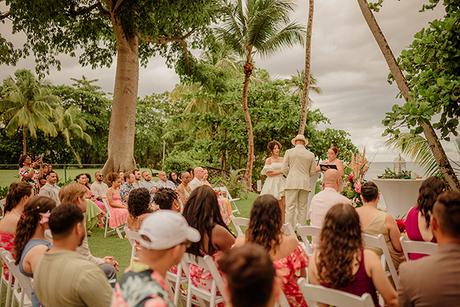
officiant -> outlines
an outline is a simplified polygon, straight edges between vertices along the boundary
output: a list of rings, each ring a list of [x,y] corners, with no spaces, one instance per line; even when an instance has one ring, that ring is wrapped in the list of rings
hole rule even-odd
[[[337,169],[339,174],[340,182],[340,190],[342,189],[343,185],[344,167],[343,162],[339,159],[337,158],[339,150],[337,146],[334,144],[328,149],[327,154],[327,159],[319,163],[317,169],[321,171],[322,172],[324,172],[329,169]]]

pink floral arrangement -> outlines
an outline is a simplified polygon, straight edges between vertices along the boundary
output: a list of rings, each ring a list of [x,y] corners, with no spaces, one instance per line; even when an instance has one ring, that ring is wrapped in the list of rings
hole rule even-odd
[[[345,170],[349,172],[346,176],[346,183],[342,191],[343,195],[350,199],[355,207],[359,207],[363,205],[360,197],[361,193],[361,186],[364,181],[364,177],[369,168],[367,160],[365,156],[365,148],[363,151],[352,155],[351,161]]]

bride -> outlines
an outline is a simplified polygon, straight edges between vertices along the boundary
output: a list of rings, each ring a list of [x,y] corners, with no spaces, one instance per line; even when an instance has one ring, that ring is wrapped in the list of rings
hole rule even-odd
[[[274,140],[269,142],[267,146],[270,156],[266,159],[265,164],[261,172],[262,174],[267,176],[261,191],[260,195],[269,194],[274,196],[278,201],[281,211],[282,215],[282,221],[284,224],[285,207],[284,190],[285,182],[285,178],[282,171],[283,157],[280,156],[280,151],[282,147],[278,141]]]

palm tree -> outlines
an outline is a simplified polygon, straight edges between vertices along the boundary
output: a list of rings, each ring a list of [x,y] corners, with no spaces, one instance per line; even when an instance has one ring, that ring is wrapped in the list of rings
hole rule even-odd
[[[36,79],[30,70],[17,70],[15,73],[15,79],[11,77],[4,80],[1,96],[0,114],[6,125],[5,130],[8,135],[14,135],[18,129],[22,129],[23,149],[23,154],[27,153],[27,136],[29,132],[32,138],[36,138],[38,130],[44,131],[45,135],[56,136],[57,131],[52,121],[55,116],[55,107],[59,101],[59,98],[51,93],[50,89]]]
[[[386,61],[392,75],[400,91],[406,102],[411,101],[412,97],[408,83],[398,64],[390,47],[383,33],[374,16],[367,0],[357,0],[363,15]],[[426,140],[437,163],[439,169],[449,187],[453,190],[460,190],[460,182],[455,173],[449,160],[433,127],[430,122],[427,120],[420,123]]]
[[[291,87],[292,86],[294,96],[295,95],[300,95],[304,90],[304,85],[305,85],[304,81],[305,77],[304,70],[300,70],[302,71],[297,71],[297,73],[293,75],[291,75],[291,78],[287,80],[287,85],[288,83]],[[321,88],[316,84],[318,83],[317,79],[310,75],[309,82],[309,92],[310,90],[318,94],[322,93],[321,92]]]
[[[77,138],[84,140],[87,144],[92,144],[92,140],[89,134],[86,133],[85,130],[87,126],[86,122],[81,116],[81,110],[75,106],[72,106],[64,111],[60,106],[57,113],[59,114],[56,124],[60,134],[64,137],[66,143],[74,155],[78,163],[81,167],[81,158],[72,145],[72,139]]]
[[[311,62],[311,42],[313,21],[314,5],[314,0],[309,0],[309,13],[307,23],[306,39],[305,50],[305,65],[303,79],[303,89],[301,97],[301,110],[299,130],[298,133],[303,135],[305,130],[308,108],[308,96],[310,84],[311,70],[310,72]]]
[[[239,0],[235,3],[231,3],[224,11],[224,20],[222,25],[217,30],[218,37],[223,41],[235,52],[242,57],[244,63],[243,67],[244,77],[244,81],[242,91],[242,106],[244,114],[248,137],[248,148],[247,163],[244,178],[248,189],[251,189],[252,170],[254,161],[254,140],[252,123],[249,111],[248,100],[249,87],[250,79],[254,69],[254,57],[256,53],[262,56],[267,56],[277,51],[281,48],[291,46],[297,43],[302,43],[304,31],[302,26],[296,23],[290,21],[289,15],[293,10],[294,6],[294,2],[289,0]]]

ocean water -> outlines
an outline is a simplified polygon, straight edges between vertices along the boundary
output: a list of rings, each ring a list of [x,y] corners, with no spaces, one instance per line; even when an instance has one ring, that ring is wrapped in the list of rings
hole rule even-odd
[[[393,162],[369,162],[369,169],[365,175],[365,179],[369,181],[373,179],[378,178],[378,176],[383,174],[385,169],[389,168],[393,171],[395,167]],[[424,178],[426,177],[424,169],[421,166],[414,162],[406,162],[406,166],[405,169],[412,172],[413,177],[419,177]],[[458,177],[460,177],[460,167],[454,164],[452,164]],[[460,165],[460,162],[455,162],[459,165]]]

